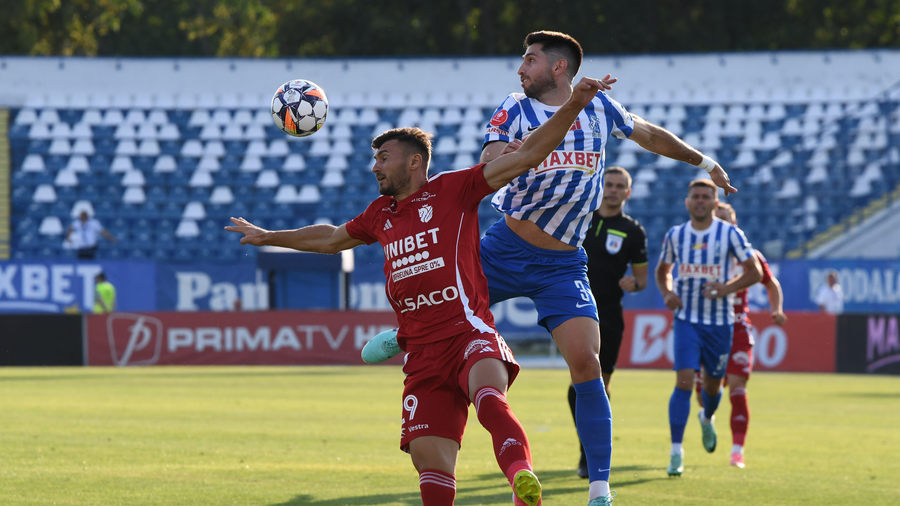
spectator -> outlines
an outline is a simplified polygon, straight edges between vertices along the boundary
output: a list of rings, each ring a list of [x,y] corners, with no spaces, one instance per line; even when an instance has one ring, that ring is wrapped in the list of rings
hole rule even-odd
[[[95,276],[95,292],[93,310],[93,314],[103,314],[115,312],[116,302],[116,291],[114,285],[107,280],[105,274],[102,272]]]
[[[821,311],[832,314],[841,314],[843,311],[843,295],[841,287],[839,283],[838,272],[832,268],[826,274],[826,282],[821,285],[814,299],[820,310]]]
[[[66,242],[71,243],[76,250],[77,259],[94,259],[97,250],[99,234],[111,242],[115,243],[116,239],[102,226],[98,220],[90,216],[87,210],[82,210],[79,215],[79,219],[73,222],[69,227],[66,234]]]

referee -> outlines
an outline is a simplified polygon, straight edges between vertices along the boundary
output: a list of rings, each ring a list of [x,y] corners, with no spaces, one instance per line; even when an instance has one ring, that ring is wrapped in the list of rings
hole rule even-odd
[[[591,225],[583,244],[588,256],[588,276],[597,307],[601,339],[599,358],[606,392],[609,397],[611,376],[616,364],[624,330],[623,310],[621,300],[625,292],[636,292],[644,289],[647,284],[648,271],[646,234],[642,226],[633,218],[623,213],[623,207],[631,192],[631,175],[623,168],[614,166],[605,169],[603,180],[603,195],[600,208],[594,213]],[[577,474],[584,479],[589,475],[583,448]],[[568,400],[574,419],[576,392],[571,383],[568,390]],[[632,275],[625,275],[629,264],[632,268]]]

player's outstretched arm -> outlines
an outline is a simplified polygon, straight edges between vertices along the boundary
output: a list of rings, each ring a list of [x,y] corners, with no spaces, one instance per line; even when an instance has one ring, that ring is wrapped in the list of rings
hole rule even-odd
[[[228,231],[238,232],[243,234],[240,240],[241,244],[248,244],[256,246],[270,245],[295,249],[301,251],[332,254],[366,243],[352,237],[347,233],[345,225],[336,226],[324,224],[311,225],[297,229],[270,231],[257,226],[241,217],[237,218],[229,218],[234,225],[223,227]]]
[[[486,181],[493,189],[499,189],[513,179],[541,163],[563,140],[570,127],[578,115],[600,90],[608,87],[607,81],[584,77],[573,88],[572,94],[567,102],[560,107],[555,113],[536,130],[526,138],[518,149],[488,162],[483,169]]]
[[[699,166],[708,172],[713,182],[718,186],[724,189],[726,195],[738,192],[731,184],[729,176],[719,164],[685,142],[673,133],[638,116],[632,115],[634,122],[634,126],[632,134],[629,138],[637,143],[643,148],[654,153],[694,165]]]

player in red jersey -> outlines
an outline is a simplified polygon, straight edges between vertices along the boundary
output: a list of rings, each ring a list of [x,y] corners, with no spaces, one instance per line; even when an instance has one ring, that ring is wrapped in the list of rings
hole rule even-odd
[[[381,195],[361,215],[338,227],[322,224],[293,230],[267,231],[241,218],[231,218],[232,224],[224,229],[242,233],[241,244],[282,246],[309,252],[334,253],[364,244],[381,243],[385,253],[386,292],[399,320],[398,343],[407,353],[402,408],[401,448],[409,453],[419,474],[420,491],[424,505],[452,505],[455,495],[455,468],[470,401],[474,404],[479,422],[491,433],[496,460],[510,482],[515,504],[540,505],[541,486],[533,472],[526,433],[506,402],[506,391],[520,369],[495,327],[489,304],[487,281],[481,267],[477,210],[481,199],[543,161],[561,142],[578,114],[597,93],[616,81],[608,76],[603,80],[583,78],[574,88],[568,101],[515,151],[485,164],[427,177],[431,148],[429,135],[417,128],[394,129],[383,133],[372,142],[375,161],[373,169]]]
[[[735,321],[732,345],[727,366],[725,383],[729,386],[729,397],[732,407],[730,423],[733,443],[730,460],[730,465],[744,469],[744,447],[750,416],[746,388],[753,365],[753,327],[749,317],[748,289],[736,293],[734,309]],[[764,256],[758,250],[754,252],[762,268],[762,278],[759,282],[766,287],[773,322],[781,326],[787,319],[783,311],[783,294],[781,285],[777,278],[773,276]],[[715,212],[716,217],[724,221],[737,225],[736,213],[731,205],[720,201]],[[701,384],[699,372],[696,389],[698,402],[702,405]]]

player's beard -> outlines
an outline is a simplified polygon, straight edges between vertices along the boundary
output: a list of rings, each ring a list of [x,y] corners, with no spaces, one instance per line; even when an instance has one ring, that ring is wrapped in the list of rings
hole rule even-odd
[[[541,95],[542,95],[549,91],[556,89],[557,85],[553,79],[552,74],[548,68],[546,73],[542,75],[534,77],[529,77],[530,84],[522,89],[527,98],[537,99],[539,100]]]
[[[384,185],[379,185],[379,193],[386,196],[395,196],[403,190],[409,187],[410,177],[406,171],[394,177],[386,177],[384,181],[388,184]]]

